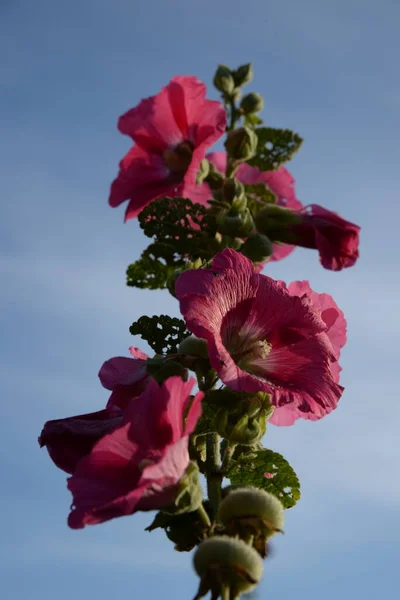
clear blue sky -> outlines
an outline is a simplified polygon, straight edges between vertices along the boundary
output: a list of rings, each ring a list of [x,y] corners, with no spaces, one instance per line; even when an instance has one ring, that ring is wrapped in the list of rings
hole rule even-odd
[[[342,359],[345,393],[337,411],[318,423],[297,423],[293,428],[271,428],[264,443],[287,456],[302,480],[303,496],[298,506],[287,513],[286,535],[276,541],[274,558],[269,561],[258,598],[325,600],[393,598],[398,585],[400,514],[398,369],[399,365],[399,203],[398,199],[400,103],[399,48],[400,5],[397,0],[245,0],[196,1],[188,0],[0,0],[0,38],[1,132],[0,155],[2,214],[0,221],[1,311],[1,427],[0,562],[3,599],[58,600],[119,597],[191,599],[197,584],[187,555],[177,555],[162,534],[142,532],[150,517],[144,514],[75,532],[67,529],[66,520],[70,500],[63,473],[55,469],[36,441],[45,420],[100,409],[108,396],[97,380],[97,370],[108,357],[127,354],[128,345],[139,342],[129,336],[128,325],[143,313],[177,312],[176,302],[166,293],[134,290],[124,287],[124,267],[139,256],[146,243],[135,222],[123,223],[123,209],[110,209],[107,204],[108,187],[130,142],[116,131],[117,117],[144,97],[156,93],[174,74],[195,74],[210,85],[217,62],[234,66],[252,60],[256,77],[249,89],[265,94],[264,120],[271,125],[295,128],[306,140],[291,166],[302,203],[319,203],[362,225],[361,257],[356,267],[340,273],[324,271],[312,251],[298,250],[287,259],[268,268],[268,274],[287,280],[308,278],[315,290],[332,294],[349,319],[349,340]]]

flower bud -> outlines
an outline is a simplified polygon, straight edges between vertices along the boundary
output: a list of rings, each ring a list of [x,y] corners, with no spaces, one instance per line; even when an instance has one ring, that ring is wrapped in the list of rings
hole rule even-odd
[[[178,354],[184,354],[208,359],[208,353],[207,340],[191,335],[183,340],[180,344],[178,348]]]
[[[210,589],[214,598],[218,598],[221,592],[221,585],[230,586],[230,598],[237,598],[240,594],[251,591],[260,581],[263,573],[263,561],[256,551],[241,540],[223,536],[214,536],[203,541],[199,546],[194,556],[193,562],[195,570],[201,579],[199,590],[196,598],[206,595]]]
[[[253,78],[253,73],[252,64],[248,63],[240,66],[235,70],[233,71],[232,76],[233,74],[234,83],[236,87],[240,87],[245,85],[250,82]]]
[[[237,198],[239,199],[244,197],[244,191],[245,193],[244,185],[240,181],[235,178],[229,178],[224,181],[222,191],[223,195],[223,199],[231,204],[234,199]]]
[[[200,164],[200,166],[199,170],[197,174],[196,181],[197,184],[201,184],[208,177],[210,169],[210,164],[208,160],[207,159],[203,159]]]
[[[256,263],[265,261],[271,256],[273,252],[273,248],[272,244],[270,240],[265,234],[256,233],[248,238],[245,242],[241,247],[241,252],[248,258],[252,261]]]
[[[223,174],[217,170],[213,163],[209,163],[209,172],[207,176],[206,181],[212,190],[219,190],[221,187],[223,183],[225,178]]]
[[[236,159],[242,162],[248,160],[253,156],[257,149],[258,138],[254,131],[246,127],[241,127],[229,131],[227,138],[224,145],[230,158]]]
[[[227,66],[223,65],[219,65],[213,79],[214,86],[220,91],[228,96],[231,95],[235,88],[235,83],[233,75],[231,71]]]
[[[221,523],[227,526],[230,535],[252,535],[266,539],[270,538],[278,532],[282,532],[284,521],[284,509],[282,504],[277,497],[263,490],[248,486],[236,489],[229,492],[222,501],[219,508],[218,519]]]
[[[151,366],[148,365],[147,369],[158,383],[161,384],[170,377],[175,376],[180,376],[184,381],[188,381],[189,377],[188,370],[182,365],[176,361],[172,360],[164,360],[160,365],[155,364]]]
[[[220,233],[234,237],[247,237],[254,228],[254,223],[250,211],[246,208],[244,211],[238,214],[232,214],[231,212],[219,214],[216,218],[217,228]]]
[[[262,111],[264,107],[264,102],[263,98],[260,94],[252,92],[248,94],[241,99],[240,107],[242,111],[245,115],[254,114]]]
[[[297,213],[290,209],[278,206],[272,203],[266,205],[263,209],[256,214],[254,218],[258,231],[267,235],[273,239],[278,231],[283,230],[290,225],[300,223],[301,219]]]

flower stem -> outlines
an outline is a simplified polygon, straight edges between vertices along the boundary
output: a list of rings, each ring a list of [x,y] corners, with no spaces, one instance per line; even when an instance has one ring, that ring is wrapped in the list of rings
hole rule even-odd
[[[226,447],[223,457],[222,463],[221,470],[223,474],[227,472],[229,468],[232,456],[235,450],[236,446],[236,444],[231,444]]]
[[[211,522],[207,512],[206,511],[203,505],[204,504],[200,504],[197,510],[200,517],[203,523],[206,527],[210,527],[211,526]]]
[[[229,585],[225,583],[221,583],[221,600],[230,600],[230,589]]]
[[[206,466],[207,488],[208,495],[211,505],[213,517],[215,521],[221,499],[221,494],[222,474],[220,468],[220,442],[219,435],[215,432],[211,432],[207,434],[206,441],[206,451],[207,455],[206,460]]]

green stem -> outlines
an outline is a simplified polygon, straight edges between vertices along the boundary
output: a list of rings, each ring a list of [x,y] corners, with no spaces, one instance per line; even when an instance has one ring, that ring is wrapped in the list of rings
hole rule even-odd
[[[220,441],[219,436],[216,432],[207,433],[206,444],[206,451],[207,455],[206,460],[206,467],[207,489],[209,499],[211,504],[213,518],[215,521],[221,499],[221,494],[222,474],[220,468]]]
[[[238,112],[235,105],[235,100],[234,102],[233,98],[229,98],[228,102],[230,110],[230,124],[228,130],[228,131],[234,129],[236,122],[238,119]]]
[[[221,583],[221,600],[230,600],[230,586],[225,583]]]
[[[202,503],[200,505],[197,510],[200,517],[205,526],[208,528],[211,526],[211,522],[207,512],[206,511]]]
[[[236,444],[231,444],[226,447],[223,458],[222,463],[221,470],[223,474],[227,472],[229,468],[232,456],[235,450],[236,446]]]

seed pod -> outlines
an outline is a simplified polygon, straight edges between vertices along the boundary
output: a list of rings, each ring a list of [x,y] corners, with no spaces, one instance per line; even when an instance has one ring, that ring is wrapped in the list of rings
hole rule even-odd
[[[193,562],[195,570],[201,579],[199,591],[195,598],[199,598],[211,590],[215,599],[219,596],[222,585],[230,587],[232,599],[243,593],[251,591],[260,581],[263,571],[263,561],[256,551],[241,540],[231,538],[227,536],[214,536],[202,542],[195,553]]]

